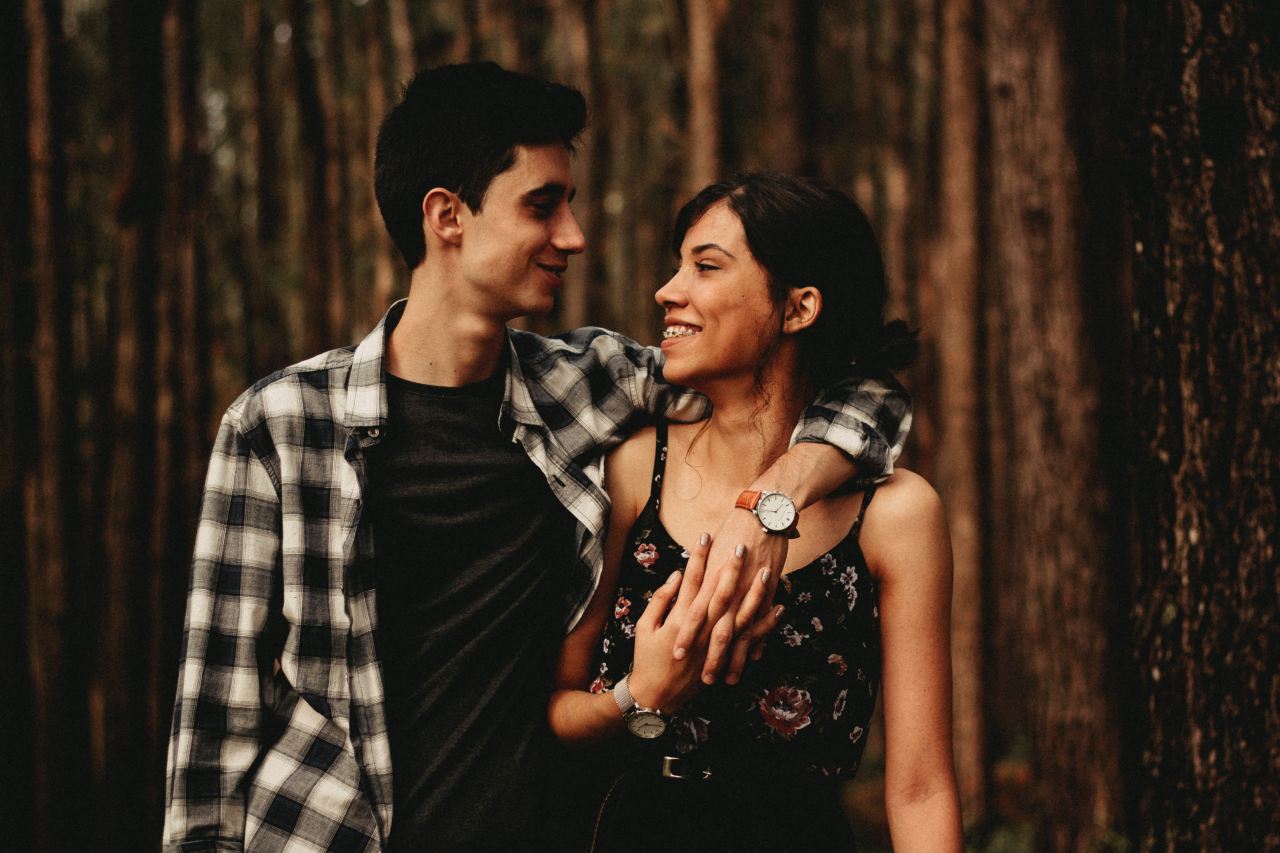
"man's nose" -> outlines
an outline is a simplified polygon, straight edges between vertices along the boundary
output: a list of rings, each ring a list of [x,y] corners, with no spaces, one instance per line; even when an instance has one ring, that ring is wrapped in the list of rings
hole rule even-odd
[[[583,253],[586,245],[585,236],[571,210],[566,210],[566,215],[562,217],[553,239],[553,244],[557,250],[571,254]]]

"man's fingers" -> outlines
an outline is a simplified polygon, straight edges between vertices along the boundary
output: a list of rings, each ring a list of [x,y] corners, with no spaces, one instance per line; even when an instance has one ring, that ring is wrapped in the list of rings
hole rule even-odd
[[[727,671],[724,678],[726,684],[736,684],[739,680],[746,663],[748,653],[751,647],[751,637],[747,635],[741,635],[734,642]]]
[[[698,597],[705,575],[706,560],[710,549],[710,536],[704,532],[691,550],[685,569],[678,602],[682,606],[688,607]]]
[[[739,601],[738,584],[744,567],[746,556],[746,547],[740,544],[735,549],[734,554],[726,566],[721,568],[716,578],[716,588],[707,606],[709,622],[715,624]]]
[[[714,684],[717,675],[723,667],[729,652],[733,639],[734,614],[730,612],[725,614],[715,623],[711,633],[710,642],[704,663],[702,680],[706,684]]]
[[[773,587],[770,582],[773,572],[768,568],[764,568],[756,576],[737,612],[737,618],[735,622],[735,633],[740,634],[744,631],[762,615],[763,608],[769,606],[765,596],[770,594]]]
[[[666,582],[653,593],[646,607],[645,611],[637,622],[637,629],[655,630],[661,627],[671,603],[675,598],[681,585],[681,571],[674,571]]]
[[[710,534],[703,533],[691,551],[685,570],[677,606],[680,616],[680,627],[673,645],[673,658],[682,660],[686,655],[689,648],[696,643],[705,620],[705,605],[701,594],[707,556],[711,545]]]

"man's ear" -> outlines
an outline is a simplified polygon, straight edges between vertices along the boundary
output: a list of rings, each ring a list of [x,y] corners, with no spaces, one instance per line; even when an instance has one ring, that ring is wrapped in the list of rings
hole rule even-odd
[[[822,310],[822,295],[818,289],[810,286],[790,288],[785,307],[783,332],[787,334],[794,334],[810,326],[816,321]]]
[[[424,239],[429,246],[433,242],[455,245],[460,242],[462,234],[461,215],[462,201],[456,194],[440,187],[436,187],[427,192],[422,203]]]

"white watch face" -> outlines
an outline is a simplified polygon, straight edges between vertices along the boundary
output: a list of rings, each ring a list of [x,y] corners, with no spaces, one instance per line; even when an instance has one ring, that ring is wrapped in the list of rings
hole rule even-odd
[[[761,497],[756,508],[757,514],[763,526],[769,530],[776,531],[788,530],[796,518],[795,506],[787,496],[779,493],[770,493]]]
[[[647,711],[636,711],[627,717],[626,724],[629,731],[638,737],[645,739],[652,739],[660,737],[665,732],[667,725],[664,719],[658,714]]]

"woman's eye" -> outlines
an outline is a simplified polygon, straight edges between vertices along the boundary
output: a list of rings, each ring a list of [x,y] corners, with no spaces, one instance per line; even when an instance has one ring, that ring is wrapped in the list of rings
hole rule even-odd
[[[699,272],[706,272],[720,269],[715,265],[706,261],[702,262],[698,262],[695,266]]]

